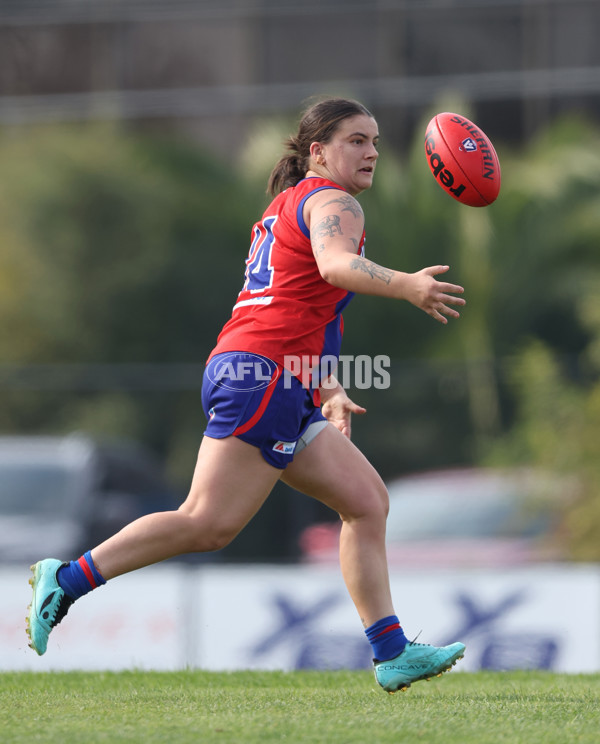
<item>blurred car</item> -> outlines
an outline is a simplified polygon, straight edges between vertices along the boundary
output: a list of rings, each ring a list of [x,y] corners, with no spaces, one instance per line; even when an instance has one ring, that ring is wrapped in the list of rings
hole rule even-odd
[[[490,469],[471,468],[427,472],[398,478],[388,484],[390,503],[386,541],[390,565],[417,567],[486,567],[520,565],[527,563],[565,559],[564,547],[560,538],[560,523],[564,507],[574,492],[574,484],[555,476],[527,469],[506,471]],[[305,529],[300,535],[300,549],[304,560],[312,562],[337,562],[341,523],[337,521],[314,524]]]
[[[44,557],[71,559],[97,544],[137,517],[156,511],[177,508],[182,500],[167,480],[159,461],[142,446],[132,442],[100,442],[81,435],[63,436],[0,436],[0,562],[32,562]]]

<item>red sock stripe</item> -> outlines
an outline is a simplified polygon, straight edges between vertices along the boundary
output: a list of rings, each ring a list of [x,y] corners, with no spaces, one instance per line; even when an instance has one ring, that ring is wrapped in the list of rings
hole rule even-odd
[[[400,622],[397,622],[384,628],[380,633],[375,636],[375,638],[378,638],[383,635],[393,630],[398,629],[401,627],[399,623]]]
[[[97,588],[97,585],[90,567],[87,562],[84,556],[82,556],[77,561],[79,565],[82,569],[88,581],[93,589]]]

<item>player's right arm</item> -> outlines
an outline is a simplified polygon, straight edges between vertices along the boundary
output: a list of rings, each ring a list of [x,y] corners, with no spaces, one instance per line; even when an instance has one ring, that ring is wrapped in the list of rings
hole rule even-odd
[[[442,323],[447,323],[447,316],[458,318],[460,314],[451,305],[465,305],[465,299],[457,296],[464,292],[463,287],[438,280],[434,277],[449,270],[447,266],[431,266],[414,273],[397,271],[381,266],[358,254],[358,250],[364,229],[364,217],[362,209],[356,199],[346,192],[330,189],[318,192],[307,200],[304,210],[304,219],[310,230],[312,249],[321,275],[330,284],[356,293],[376,295],[408,301]]]

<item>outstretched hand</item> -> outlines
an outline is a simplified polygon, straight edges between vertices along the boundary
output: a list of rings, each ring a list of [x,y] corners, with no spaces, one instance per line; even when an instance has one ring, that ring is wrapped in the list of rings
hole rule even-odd
[[[408,275],[411,281],[407,293],[406,299],[438,321],[444,324],[448,322],[447,316],[457,319],[461,314],[451,305],[462,306],[467,303],[462,297],[454,296],[462,294],[465,290],[461,286],[437,280],[436,275],[449,271],[449,266],[438,265],[425,268],[415,273]]]

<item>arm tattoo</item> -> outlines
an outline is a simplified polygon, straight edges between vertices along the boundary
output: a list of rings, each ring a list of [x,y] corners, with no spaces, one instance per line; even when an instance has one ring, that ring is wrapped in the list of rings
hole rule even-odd
[[[349,195],[342,195],[334,199],[324,205],[327,206],[331,204],[338,203],[342,205],[342,211],[347,211],[351,212],[354,217],[361,217],[363,213],[362,209],[358,203],[354,198]]]
[[[340,225],[340,219],[338,215],[329,215],[319,222],[311,231],[315,239],[319,237],[333,237],[337,234],[341,235],[342,233]]]
[[[390,284],[394,272],[371,261],[357,256],[350,264],[350,268],[353,270],[359,270],[367,274],[372,278],[381,280],[388,284]]]
[[[313,245],[313,252],[315,256],[317,256],[322,253],[323,253],[326,248],[325,242],[318,245]],[[358,253],[359,242],[354,238],[349,238],[354,247],[354,253]]]

